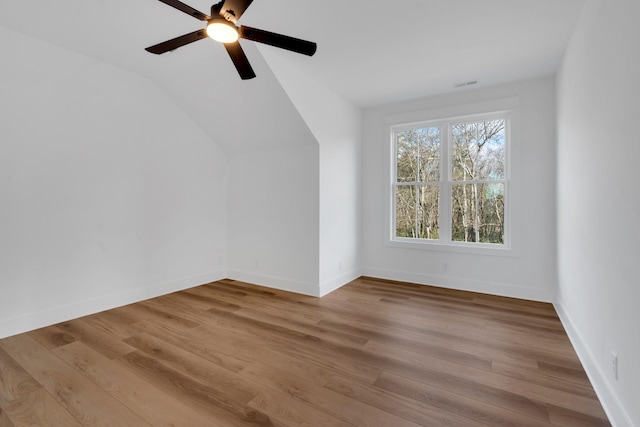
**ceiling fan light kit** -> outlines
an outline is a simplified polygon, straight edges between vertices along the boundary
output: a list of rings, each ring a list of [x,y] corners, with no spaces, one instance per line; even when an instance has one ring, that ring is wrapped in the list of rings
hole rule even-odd
[[[149,47],[144,49],[151,53],[161,54],[171,51],[190,43],[209,37],[219,42],[223,43],[230,57],[240,76],[243,80],[250,79],[256,76],[238,40],[241,38],[265,44],[310,56],[315,54],[317,47],[316,43],[254,28],[244,26],[236,27],[237,22],[253,0],[223,0],[211,7],[211,17],[177,0],[160,0],[160,1],[202,21],[207,21],[206,29],[201,29]]]
[[[214,40],[223,43],[232,43],[237,41],[239,37],[238,31],[234,24],[222,18],[218,19],[212,19],[208,24],[206,28],[207,35]]]

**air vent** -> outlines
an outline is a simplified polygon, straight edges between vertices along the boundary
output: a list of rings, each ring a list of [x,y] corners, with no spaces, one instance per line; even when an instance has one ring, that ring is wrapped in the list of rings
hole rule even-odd
[[[471,81],[459,82],[454,84],[455,89],[456,88],[460,88],[464,87],[478,84],[478,81],[476,80],[469,80]]]

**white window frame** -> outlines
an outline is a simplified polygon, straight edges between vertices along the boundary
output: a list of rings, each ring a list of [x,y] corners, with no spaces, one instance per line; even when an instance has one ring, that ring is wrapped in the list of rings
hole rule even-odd
[[[388,144],[387,181],[387,215],[386,245],[403,248],[507,256],[517,256],[515,245],[517,239],[515,231],[517,199],[513,184],[517,184],[517,172],[514,137],[514,123],[517,127],[517,97],[472,104],[458,108],[449,108],[397,115],[386,118],[386,131]],[[505,178],[496,182],[504,183],[505,199],[505,219],[503,244],[475,242],[461,242],[451,240],[451,190],[453,183],[451,179],[451,151],[449,135],[452,124],[486,120],[505,118]],[[396,237],[395,217],[396,207],[396,170],[397,166],[395,132],[402,130],[441,126],[441,146],[440,179],[439,236],[437,240]],[[461,112],[469,112],[469,114],[455,114]]]

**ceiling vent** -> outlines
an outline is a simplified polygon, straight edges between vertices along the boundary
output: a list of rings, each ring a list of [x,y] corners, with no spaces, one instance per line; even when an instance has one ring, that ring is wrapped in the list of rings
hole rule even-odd
[[[455,89],[456,88],[460,88],[464,87],[478,84],[478,80],[469,80],[471,81],[459,82],[454,84]]]

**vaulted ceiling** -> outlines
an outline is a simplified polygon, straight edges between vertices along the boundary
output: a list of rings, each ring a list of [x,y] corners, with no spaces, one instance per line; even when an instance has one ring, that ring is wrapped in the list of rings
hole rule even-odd
[[[246,124],[243,118],[251,117],[251,126],[275,127],[296,111],[269,111],[274,101],[286,96],[261,53],[270,50],[266,56],[278,55],[322,86],[330,89],[355,105],[362,108],[457,90],[454,86],[459,82],[478,81],[478,85],[488,85],[552,74],[557,68],[583,4],[584,0],[354,0],[344,1],[255,0],[240,20],[242,24],[318,42],[316,56],[308,57],[243,40],[242,44],[259,77],[248,81],[240,80],[223,47],[208,38],[160,56],[144,52],[145,47],[201,28],[203,23],[156,0],[31,0],[0,2],[0,25],[150,78],[207,132],[219,138],[238,137],[238,129]],[[207,0],[184,0],[191,6],[207,13],[212,4]]]

